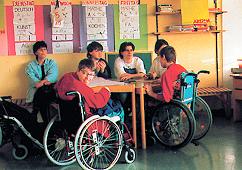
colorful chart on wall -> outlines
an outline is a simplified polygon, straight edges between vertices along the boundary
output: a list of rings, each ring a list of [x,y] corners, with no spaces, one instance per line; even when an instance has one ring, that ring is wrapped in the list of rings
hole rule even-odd
[[[182,0],[181,3],[182,22],[183,25],[188,24],[193,24],[194,20],[196,20],[205,19],[205,20],[209,19],[208,4],[208,0]]]
[[[139,18],[139,30],[135,29],[137,30],[132,31],[132,29],[129,30],[131,30],[129,35],[127,34],[121,37],[120,30],[122,30],[125,28],[120,29],[120,14],[119,9],[120,11],[119,5],[113,5],[114,9],[114,22],[115,40],[115,51],[118,51],[119,49],[120,44],[125,41],[127,41],[132,42],[135,46],[137,51],[138,50],[147,50],[148,48],[148,39],[147,20],[147,6],[146,4],[142,4],[140,5],[139,6],[139,12],[138,10]],[[133,37],[129,37],[132,36],[132,32],[133,34],[134,32]],[[127,19],[127,22],[131,21]],[[128,22],[124,24],[129,24]],[[131,24],[132,26],[132,23],[129,23]],[[125,38],[126,36],[127,38],[127,39]]]

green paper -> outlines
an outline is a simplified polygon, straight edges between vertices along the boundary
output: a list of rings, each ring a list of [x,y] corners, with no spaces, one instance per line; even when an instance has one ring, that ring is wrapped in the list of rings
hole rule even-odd
[[[120,39],[120,31],[119,14],[119,7],[118,5],[114,5],[114,22],[115,40],[115,51],[118,51],[121,43],[126,41],[128,42],[132,42],[135,46],[135,50],[148,50],[148,39],[147,22],[147,6],[146,4],[143,4],[139,5],[139,15],[140,35],[140,39]]]

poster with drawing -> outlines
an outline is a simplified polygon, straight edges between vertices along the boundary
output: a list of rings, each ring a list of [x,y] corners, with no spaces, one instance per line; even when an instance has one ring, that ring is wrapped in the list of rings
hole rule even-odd
[[[98,2],[94,0],[89,0],[91,1],[84,1],[82,5],[85,6],[86,21],[87,39],[87,46],[90,42],[95,41],[103,42],[102,43],[104,46],[104,51],[108,51],[107,41],[108,37],[108,31],[107,33],[108,28],[107,23],[107,13],[106,8],[108,4],[107,0],[102,0],[98,1]]]
[[[15,43],[16,55],[19,55],[32,54],[32,51],[28,49],[33,47],[30,45],[32,45],[34,41],[36,41],[35,21],[34,1],[13,1],[13,14],[14,18],[13,19]]]
[[[52,38],[53,44],[52,42],[53,53],[72,53],[73,51],[73,31],[72,12],[72,5],[71,0],[60,0],[58,6],[59,15],[61,15],[62,21],[61,20],[61,25],[55,24],[52,25]],[[54,13],[56,6],[56,1],[54,0],[55,1],[51,1],[51,13]],[[65,50],[64,48],[66,47],[67,49]]]
[[[120,0],[119,3],[119,13],[120,31],[120,39],[140,39],[140,34],[139,17],[139,8],[138,1],[131,0],[123,1],[125,0]]]

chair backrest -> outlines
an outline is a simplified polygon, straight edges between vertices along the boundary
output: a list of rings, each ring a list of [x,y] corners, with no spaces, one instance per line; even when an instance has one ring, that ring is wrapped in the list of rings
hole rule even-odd
[[[68,101],[60,99],[58,101],[60,114],[60,118],[62,123],[67,130],[67,131],[71,133],[75,133],[80,125],[81,125],[84,120],[83,121],[82,114],[84,114],[80,106],[79,99],[78,97],[74,97],[72,100]]]
[[[180,98],[183,103],[188,104],[193,104],[192,102],[194,101],[195,87],[195,82],[196,74],[192,72],[183,72],[180,76]]]
[[[149,72],[152,62],[152,52],[146,51],[148,52],[136,52],[135,51],[134,56],[137,56],[141,58],[144,63],[144,65],[146,72]],[[120,55],[117,53],[106,53],[106,59],[111,70],[112,76],[112,78],[116,78],[114,72],[114,65],[115,59]]]

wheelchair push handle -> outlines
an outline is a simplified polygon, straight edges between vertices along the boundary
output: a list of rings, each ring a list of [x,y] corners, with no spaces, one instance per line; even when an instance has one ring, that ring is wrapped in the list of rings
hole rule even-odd
[[[12,96],[0,96],[0,101],[5,100],[11,100],[12,98]]]
[[[200,70],[197,74],[197,75],[201,73],[208,74],[210,74],[210,71],[206,70]]]
[[[80,93],[77,91],[69,91],[64,94],[67,96],[74,95],[78,96],[79,95],[80,97]]]

